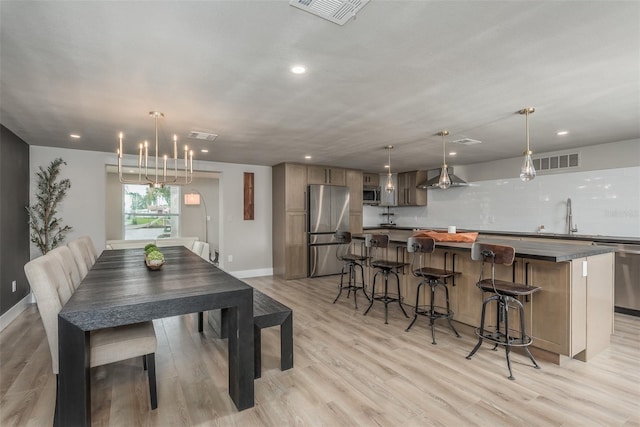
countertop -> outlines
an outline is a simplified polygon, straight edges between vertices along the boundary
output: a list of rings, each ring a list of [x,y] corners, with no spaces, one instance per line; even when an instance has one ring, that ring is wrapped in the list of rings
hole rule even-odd
[[[507,240],[485,236],[481,235],[477,238],[480,242],[513,246],[518,257],[555,262],[569,261],[574,259],[608,253],[615,252],[615,248],[607,246],[600,246],[588,244],[582,244],[542,241]],[[436,247],[456,249],[467,251],[471,250],[472,243],[442,242],[436,242]],[[406,240],[403,240],[391,238],[390,242],[397,244],[406,244]],[[364,234],[359,235],[354,235],[354,239],[363,239]],[[412,228],[398,228],[398,230],[410,231],[415,230]]]
[[[568,240],[584,241],[608,244],[623,244],[640,245],[640,238],[629,237],[594,235],[589,235],[575,234],[571,235],[559,233],[555,233],[537,232],[539,233],[527,232],[499,231],[483,230],[468,230],[458,228],[457,232],[472,232],[476,231],[482,235],[508,236],[523,237],[532,237],[549,239]],[[363,227],[363,230],[378,230],[382,229],[387,230],[428,230],[445,231],[447,229],[426,227],[406,227],[400,226],[388,227],[375,226],[373,227]]]

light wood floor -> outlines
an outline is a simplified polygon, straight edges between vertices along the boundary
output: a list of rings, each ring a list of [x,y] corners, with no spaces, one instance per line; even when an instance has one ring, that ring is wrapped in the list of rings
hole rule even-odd
[[[482,347],[470,362],[464,358],[476,342],[469,333],[457,339],[444,324],[436,329],[438,345],[431,345],[427,320],[421,317],[410,332],[403,332],[408,323],[397,307],[390,306],[390,323],[384,325],[382,306],[377,304],[366,317],[362,314],[367,305],[361,297],[359,310],[354,310],[352,299],[343,298],[335,305],[331,303],[336,293],[336,278],[284,281],[269,277],[248,279],[248,283],[288,305],[294,312],[294,369],[282,373],[279,369],[279,336],[277,327],[263,331],[263,377],[255,382],[255,407],[238,413],[227,394],[227,341],[216,339],[208,324],[204,334],[198,334],[195,314],[155,321],[158,338],[157,363],[159,406],[154,412],[149,409],[147,381],[139,358],[94,369],[92,375],[92,417],[95,425],[126,426],[290,426],[413,426],[444,425],[449,426],[492,425],[640,426],[640,318],[616,314],[612,346],[587,364],[572,359],[561,367],[541,361],[542,370],[532,369],[526,356],[513,355],[515,381],[508,381],[503,351],[493,352],[488,344]],[[0,426],[50,425],[54,409],[55,384],[47,342],[36,307],[29,308],[0,334]]]

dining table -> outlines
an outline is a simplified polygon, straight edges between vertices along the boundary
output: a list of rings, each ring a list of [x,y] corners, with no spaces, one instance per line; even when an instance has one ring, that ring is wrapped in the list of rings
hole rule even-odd
[[[158,270],[151,270],[146,266],[143,249],[104,250],[71,297],[63,307],[58,316],[59,370],[57,400],[57,424],[61,426],[89,426],[91,421],[90,331],[222,308],[222,314],[230,328],[228,336],[228,368],[229,394],[237,409],[243,410],[254,406],[254,391],[253,288],[198,256],[184,246],[160,248],[165,258],[165,264]]]

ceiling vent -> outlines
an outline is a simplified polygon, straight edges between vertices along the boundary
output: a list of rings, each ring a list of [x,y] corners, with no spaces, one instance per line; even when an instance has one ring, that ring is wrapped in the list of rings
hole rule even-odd
[[[368,0],[290,0],[290,5],[330,21],[339,25],[343,25],[352,18],[355,18],[356,13],[370,1]]]
[[[483,143],[481,141],[468,138],[464,138],[458,140],[450,141],[451,143],[455,143],[463,145],[474,145]]]
[[[189,138],[203,140],[211,142],[212,142],[219,136],[216,134],[198,131],[190,131],[189,136]]]

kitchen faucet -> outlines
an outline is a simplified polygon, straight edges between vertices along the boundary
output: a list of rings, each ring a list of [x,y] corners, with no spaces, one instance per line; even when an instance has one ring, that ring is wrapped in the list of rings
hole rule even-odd
[[[566,204],[567,202],[566,224],[567,224],[568,234],[571,235],[577,232],[578,231],[577,224],[573,225],[572,209],[572,205],[571,198],[568,198]]]

